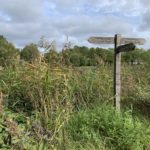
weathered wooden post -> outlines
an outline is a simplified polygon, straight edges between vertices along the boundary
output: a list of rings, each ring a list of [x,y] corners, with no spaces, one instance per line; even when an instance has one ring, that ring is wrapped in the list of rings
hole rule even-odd
[[[114,44],[114,51],[115,49],[114,56],[114,105],[116,108],[116,110],[120,112],[120,105],[121,89],[121,52],[125,52],[130,51],[135,49],[135,44],[143,45],[145,43],[145,39],[141,38],[122,38],[120,34],[116,34],[115,37],[91,37],[87,40],[91,43],[100,44]]]
[[[120,34],[116,34],[114,39],[115,41],[114,40],[115,45],[114,50],[115,50],[114,55],[114,100],[115,98],[114,103],[114,105],[119,112],[120,110],[120,104],[121,88],[121,52],[117,52],[117,47],[120,46],[121,42],[121,36]]]

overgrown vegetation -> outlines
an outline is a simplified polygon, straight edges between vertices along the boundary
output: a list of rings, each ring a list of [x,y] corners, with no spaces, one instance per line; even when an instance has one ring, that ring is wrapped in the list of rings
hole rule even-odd
[[[69,149],[102,150],[150,150],[150,101],[150,71],[148,62],[136,65],[132,65],[127,63],[123,64],[122,69],[122,113],[117,113],[113,107],[113,71],[112,50],[104,51],[97,56],[94,49],[89,50],[87,47],[81,55],[82,48],[76,46],[74,50],[64,50],[60,53],[50,49],[50,53],[47,51],[44,58],[35,57],[34,61],[20,61],[7,65],[3,65],[3,68],[0,72],[0,90],[1,94],[0,101],[0,149],[28,150],[33,149],[45,150],[54,149],[71,150]],[[78,63],[74,60],[79,60],[80,64],[73,64]],[[80,55],[80,59],[76,58]]]

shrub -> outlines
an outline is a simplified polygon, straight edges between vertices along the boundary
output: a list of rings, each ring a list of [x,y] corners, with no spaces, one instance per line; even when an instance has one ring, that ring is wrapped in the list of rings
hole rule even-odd
[[[40,53],[36,45],[32,43],[30,44],[25,46],[20,53],[20,55],[21,59],[25,59],[23,60],[27,61],[31,63],[32,61],[32,63],[36,61],[37,62],[39,58],[40,54]]]
[[[86,110],[80,111],[74,116],[72,118],[69,122],[68,128],[69,132],[69,133],[74,141],[84,141],[84,145],[87,142],[91,141],[91,143],[95,143],[97,144],[102,140],[106,147],[116,150],[141,150],[146,149],[148,150],[150,147],[150,133],[149,129],[145,128],[147,127],[137,119],[133,119],[132,115],[129,113],[124,113],[120,114],[115,111],[112,107],[103,105],[92,110]]]

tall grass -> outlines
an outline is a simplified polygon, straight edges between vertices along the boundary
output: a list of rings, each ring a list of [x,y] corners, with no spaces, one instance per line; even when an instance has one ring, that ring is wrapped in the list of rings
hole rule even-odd
[[[150,104],[150,71],[148,67],[149,66],[141,65],[136,65],[134,66],[126,65],[122,67],[122,104],[129,107],[133,109],[137,112],[138,110],[138,112],[143,114],[149,118],[150,118],[150,110],[149,112]]]
[[[45,147],[45,149],[117,149],[116,147],[124,149],[138,149],[137,147],[142,150],[143,147],[149,148],[148,145],[149,136],[146,135],[147,140],[143,141],[143,135],[148,133],[145,126],[138,120],[134,122],[132,115],[124,114],[118,114],[109,106],[113,104],[113,66],[85,67],[66,68],[57,66],[53,68],[44,63],[36,65],[25,63],[24,64],[11,68],[6,68],[0,72],[0,90],[2,94],[3,104],[11,113],[16,114],[11,118],[19,124],[23,123],[28,141],[29,145],[27,147],[37,146],[37,142],[41,144],[41,147]],[[122,105],[123,107],[127,106],[131,108],[132,105],[139,106],[144,103],[148,107],[150,97],[149,93],[150,85],[150,78],[149,70],[144,67],[123,66],[122,71]],[[6,113],[1,112],[2,118],[5,118],[5,114]],[[24,138],[22,137],[19,142],[23,143]],[[107,104],[109,107],[104,107],[103,103]],[[5,123],[5,119],[1,120]],[[19,116],[16,120],[16,116]],[[147,125],[148,130],[150,129]]]
[[[146,124],[140,122],[137,118],[133,118],[131,112],[121,113],[116,112],[114,108],[111,106],[107,105],[102,105],[102,107],[98,106],[95,106],[95,108],[91,110],[84,110],[80,111],[70,119],[68,129],[69,133],[74,141],[78,142],[81,141],[82,146],[83,146],[89,143],[93,144],[95,149],[98,149],[100,145],[103,145],[106,149],[121,150],[141,150],[146,149],[148,150],[150,147],[150,128],[149,124],[144,123]]]

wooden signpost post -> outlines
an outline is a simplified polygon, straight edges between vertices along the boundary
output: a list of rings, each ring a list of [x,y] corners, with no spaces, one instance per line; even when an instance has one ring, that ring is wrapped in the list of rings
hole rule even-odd
[[[122,38],[120,34],[116,34],[115,37],[91,37],[87,40],[91,43],[98,44],[114,44],[114,51],[115,49],[114,56],[114,106],[115,106],[117,111],[120,111],[120,104],[121,88],[121,52],[126,52],[131,51],[135,49],[135,44],[142,45],[145,43],[145,39],[141,38]]]

